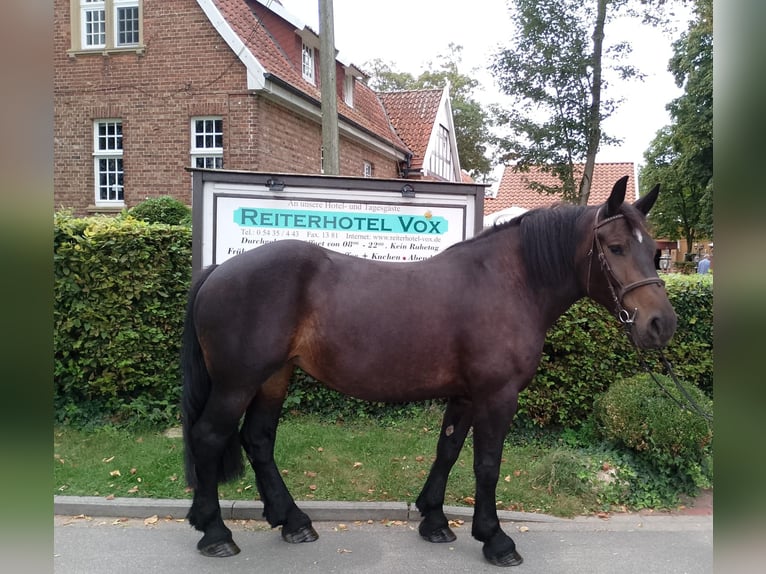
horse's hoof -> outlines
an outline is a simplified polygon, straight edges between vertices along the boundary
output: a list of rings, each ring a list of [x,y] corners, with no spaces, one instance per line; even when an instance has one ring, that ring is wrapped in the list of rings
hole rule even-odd
[[[240,548],[232,541],[226,541],[224,542],[219,542],[197,547],[202,555],[210,557],[218,557],[220,558],[234,556],[240,552]]]
[[[296,532],[285,533],[284,526],[282,530],[282,538],[289,543],[295,544],[300,543],[312,542],[318,540],[318,534],[311,525],[300,527]]]
[[[515,566],[520,565],[523,561],[522,556],[514,550],[511,552],[497,556],[490,557],[485,555],[486,559],[492,564],[497,566],[506,567]]]
[[[430,532],[426,532],[420,531],[421,537],[432,543],[449,543],[455,541],[457,537],[451,529],[447,527],[443,527]]]

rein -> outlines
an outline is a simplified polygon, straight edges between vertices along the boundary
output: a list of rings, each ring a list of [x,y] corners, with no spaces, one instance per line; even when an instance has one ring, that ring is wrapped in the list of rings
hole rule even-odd
[[[647,372],[656,384],[681,410],[685,410],[696,413],[709,423],[713,423],[713,417],[711,413],[705,412],[678,380],[669,361],[661,349],[657,351],[664,367],[667,375],[673,382],[686,401],[685,403],[675,398],[656,376],[644,359],[638,347],[636,347],[636,352],[640,366]],[[630,325],[626,324],[626,331],[631,341],[633,341],[630,330]]]
[[[623,306],[622,302],[625,295],[632,290],[645,285],[656,284],[664,286],[665,282],[658,277],[642,279],[625,285],[617,278],[607,259],[601,242],[598,238],[597,230],[603,226],[624,217],[624,214],[620,214],[606,218],[599,222],[598,218],[601,208],[597,211],[593,229],[593,245],[588,253],[589,261],[586,291],[589,295],[592,258],[594,246],[598,254],[599,263],[604,274],[617,310],[617,318],[624,326],[628,337],[635,347],[639,365],[647,372],[658,387],[680,408],[697,414],[710,423],[714,420],[711,414],[705,412],[682,385],[676,376],[671,364],[662,350],[658,350],[659,355],[667,376],[673,381],[676,387],[686,400],[686,404],[677,400],[655,375],[642,355],[632,336],[632,329],[638,309],[634,308],[632,314]]]

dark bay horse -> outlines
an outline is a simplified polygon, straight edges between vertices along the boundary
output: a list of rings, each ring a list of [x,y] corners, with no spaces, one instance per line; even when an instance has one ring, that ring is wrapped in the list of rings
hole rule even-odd
[[[501,529],[494,502],[503,444],[517,407],[518,396],[536,373],[548,327],[577,300],[587,295],[632,325],[631,336],[640,349],[665,346],[676,329],[676,316],[654,266],[655,243],[645,228],[645,217],[657,197],[659,186],[633,204],[624,202],[627,176],[616,183],[607,202],[598,207],[562,206],[533,210],[417,263],[383,263],[347,256],[301,241],[281,241],[259,247],[203,271],[190,291],[184,334],[183,414],[187,481],[195,492],[188,519],[203,534],[197,549],[209,556],[231,556],[239,551],[221,517],[217,485],[243,473],[241,447],[252,465],[267,521],[290,543],[309,542],[318,538],[309,517],[296,506],[273,460],[276,430],[291,375],[296,365],[334,390],[365,400],[398,402],[440,398],[448,399],[434,464],[416,503],[423,518],[418,531],[429,542],[448,542],[455,539],[443,511],[447,477],[472,426],[474,435],[476,491],[472,535],[481,542],[487,561],[504,567],[522,562],[513,540]]]

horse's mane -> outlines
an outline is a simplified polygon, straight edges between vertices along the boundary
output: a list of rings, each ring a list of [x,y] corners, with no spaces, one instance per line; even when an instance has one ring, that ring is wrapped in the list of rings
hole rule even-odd
[[[534,289],[558,284],[566,280],[574,272],[576,248],[581,238],[577,234],[578,224],[588,209],[587,207],[561,202],[548,207],[543,207],[530,210],[508,221],[497,224],[484,230],[465,243],[487,239],[512,228],[519,228],[521,236],[521,254],[527,273],[529,286]],[[640,213],[625,202],[620,210],[631,228],[643,229],[643,220]]]
[[[577,231],[577,224],[587,207],[563,203],[559,203],[551,207],[532,209],[509,221],[497,224],[477,235],[475,239],[488,238],[511,228],[519,228],[521,235],[521,253],[526,269],[530,287],[537,288],[562,282],[573,273],[575,265],[575,250],[578,242]]]

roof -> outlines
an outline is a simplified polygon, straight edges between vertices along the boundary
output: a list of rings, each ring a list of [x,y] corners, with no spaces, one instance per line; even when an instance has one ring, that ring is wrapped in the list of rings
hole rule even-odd
[[[309,38],[318,39],[316,32],[285,10],[281,3],[259,0],[197,0],[210,20],[249,69],[247,74],[262,77],[254,79],[254,88],[258,89],[267,80],[283,83],[312,100],[318,105],[322,102],[320,89],[303,78],[299,65],[300,59],[296,42],[296,34]],[[396,133],[376,93],[363,82],[355,81],[354,86],[354,107],[348,106],[339,90],[337,102],[339,120],[348,122],[363,129],[396,148],[403,151],[410,151],[408,147]],[[353,68],[351,72],[358,76],[358,69],[349,64],[339,63],[343,66]],[[236,38],[225,35],[229,26]],[[241,42],[242,50],[235,49]]]
[[[399,136],[409,147],[413,153],[412,169],[419,169],[423,167],[423,161],[435,123],[444,91],[444,89],[424,89],[409,91],[383,92],[377,94],[384,106],[390,121]]]
[[[533,168],[528,172],[515,172],[511,166],[505,166],[496,197],[485,197],[483,214],[487,215],[511,207],[521,207],[527,209],[548,206],[561,200],[560,196],[541,193],[529,188],[529,182],[533,181],[552,186],[558,183],[557,179],[552,175]],[[599,205],[607,200],[616,181],[626,175],[630,176],[628,181],[626,194],[627,198],[637,198],[635,182],[635,168],[632,162],[624,163],[595,163],[593,178],[588,201],[588,205]],[[581,173],[585,164],[576,164],[575,169],[576,173]]]

